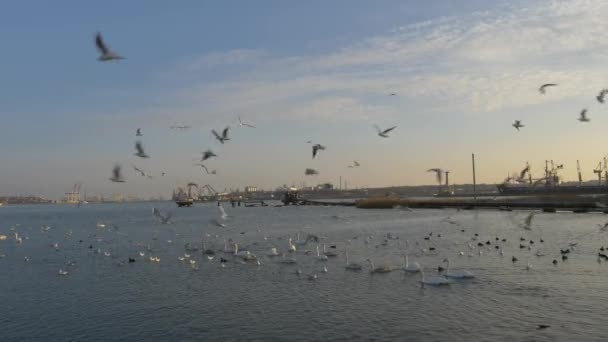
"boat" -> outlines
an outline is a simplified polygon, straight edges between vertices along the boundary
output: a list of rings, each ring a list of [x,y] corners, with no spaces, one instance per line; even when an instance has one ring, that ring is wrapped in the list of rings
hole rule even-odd
[[[178,207],[191,207],[194,203],[194,199],[190,190],[190,185],[188,191],[185,191],[183,188],[179,187],[175,190],[173,192],[172,199],[174,200]]]
[[[563,170],[563,164],[558,165],[554,165],[553,161],[546,161],[545,172],[544,177],[534,179],[530,172],[530,166],[527,164],[525,168],[517,174],[507,177],[502,183],[497,185],[498,192],[502,195],[594,195],[601,194],[608,195],[608,183],[602,183],[601,176],[602,168],[593,171],[598,174],[600,178],[597,183],[593,184],[589,182],[582,182],[580,167],[578,167],[579,173],[579,182],[570,182],[564,183],[558,174],[559,170]]]

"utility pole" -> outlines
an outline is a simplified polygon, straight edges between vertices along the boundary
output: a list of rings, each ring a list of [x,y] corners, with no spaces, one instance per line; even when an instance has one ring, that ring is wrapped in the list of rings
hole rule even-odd
[[[477,197],[476,196],[476,177],[475,160],[475,155],[473,152],[472,157],[472,163],[473,181],[473,191],[474,199],[476,202]]]

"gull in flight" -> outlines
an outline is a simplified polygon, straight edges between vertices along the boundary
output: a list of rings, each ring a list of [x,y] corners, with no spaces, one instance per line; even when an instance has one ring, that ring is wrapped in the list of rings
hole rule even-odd
[[[324,146],[320,144],[316,144],[312,146],[312,153],[313,159],[315,159],[317,154],[319,150],[324,150],[326,149],[325,146]]]
[[[535,213],[533,212],[526,217],[521,227],[526,230],[531,230],[531,227],[532,221],[534,217]]]
[[[137,152],[133,155],[140,157],[141,158],[149,158],[149,157],[144,151],[142,143],[139,141],[137,141],[135,145],[135,148]]]
[[[511,125],[516,129],[517,129],[518,132],[520,128],[525,127],[521,122],[521,120],[515,120],[515,122]]]
[[[390,132],[396,128],[396,126],[394,126],[390,128],[383,130],[378,126],[376,125],[373,126],[376,128],[377,132],[380,137],[387,138],[389,137],[388,134]]]
[[[398,94],[394,93],[390,93],[389,96],[395,96]]]
[[[587,109],[583,109],[580,113],[580,117],[577,119],[581,122],[589,122],[590,120],[587,116]]]
[[[172,211],[170,211],[165,214],[162,213],[160,209],[154,208],[153,209],[153,215],[158,218],[160,219],[162,224],[169,224],[170,222],[170,220],[173,214]]]
[[[136,132],[136,136],[143,136],[141,132],[141,128],[137,128]]]
[[[222,131],[222,135],[220,136],[216,131],[212,129],[211,131],[215,137],[220,143],[224,144],[224,142],[230,140],[229,136],[228,138],[229,126]]]
[[[316,170],[311,168],[307,168],[305,171],[305,175],[317,175],[320,173]]]
[[[210,150],[206,150],[208,151],[202,152],[202,156],[200,161],[202,162],[213,157],[217,157],[217,155],[213,152]]]
[[[112,177],[109,179],[113,182],[116,182],[121,183],[125,182],[125,181],[122,176],[121,171],[121,166],[116,164],[112,171]]]
[[[240,116],[239,115],[238,120],[239,126],[242,127],[244,126],[252,128],[256,128],[256,127],[250,124],[246,123],[241,120]]]
[[[194,165],[201,166],[202,170],[203,168],[207,174],[216,175],[217,173],[217,171],[216,170],[212,170],[210,173],[208,169],[204,164],[200,163],[198,163]]]
[[[602,89],[600,92],[596,97],[597,101],[600,103],[604,103],[605,99],[605,96],[608,95],[608,89],[604,88],[606,89]]]
[[[142,170],[137,167],[138,166],[133,165],[134,170],[139,173],[142,175],[140,176],[144,176],[144,177],[148,175]]]
[[[441,168],[430,168],[432,169],[428,169],[427,172],[433,172],[436,174],[436,178],[437,182],[441,184],[442,183],[442,179],[443,171]]]
[[[360,163],[356,161],[353,161],[353,165],[348,165],[349,168],[355,168],[360,166]]]
[[[179,130],[177,129],[181,130],[185,130],[190,128],[190,126],[185,125],[181,126],[177,125],[172,125],[174,126],[170,126],[170,129]]]
[[[100,52],[101,53],[99,57],[98,58],[99,61],[106,62],[104,61],[119,60],[123,59],[125,58],[121,56],[110,50],[108,46],[104,43],[102,35],[98,32],[96,35],[95,39],[95,43],[97,48]]]
[[[558,85],[559,84],[551,83],[546,83],[548,84],[544,84],[539,87],[538,91],[543,95],[546,93],[546,88],[549,87],[553,87]]]

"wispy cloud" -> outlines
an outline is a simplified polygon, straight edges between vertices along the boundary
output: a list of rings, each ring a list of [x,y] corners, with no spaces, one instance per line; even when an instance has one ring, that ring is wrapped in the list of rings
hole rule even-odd
[[[190,72],[188,85],[176,93],[185,113],[204,108],[206,113],[251,113],[268,118],[301,120],[315,118],[334,120],[368,119],[368,110],[376,117],[395,115],[390,105],[380,104],[380,97],[396,91],[404,102],[414,101],[428,110],[446,109],[483,112],[532,105],[548,101],[556,101],[584,95],[592,99],[594,92],[603,87],[605,79],[600,73],[605,67],[604,56],[608,55],[608,20],[608,3],[600,0],[576,0],[572,1],[539,1],[527,8],[511,8],[496,12],[476,13],[459,17],[447,17],[403,27],[321,55],[277,56],[257,50],[237,50],[206,55],[179,66],[179,70]],[[544,82],[558,82],[561,87],[552,89],[551,96],[540,97],[535,89]],[[208,84],[205,73],[212,68],[224,75],[221,81]]]

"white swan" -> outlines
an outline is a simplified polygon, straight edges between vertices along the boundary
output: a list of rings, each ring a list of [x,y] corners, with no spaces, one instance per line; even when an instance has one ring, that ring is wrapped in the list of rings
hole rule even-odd
[[[332,251],[328,251],[326,250],[326,246],[327,245],[323,244],[323,254],[328,257],[336,257],[339,255],[336,252]]]
[[[208,255],[215,255],[215,251],[211,249],[207,249],[206,247],[205,240],[202,240],[202,244],[203,254]]]
[[[59,269],[58,273],[61,277],[62,276],[68,275],[68,271],[67,271],[60,269]]]
[[[327,261],[328,259],[327,255],[323,254],[324,255],[321,255],[319,250],[319,246],[317,244],[316,249],[317,254],[316,259],[319,261]]]
[[[224,248],[223,252],[226,253],[230,254],[234,253],[234,248],[231,246],[229,246],[228,242],[225,238],[224,241]]]
[[[421,282],[421,287],[424,287],[424,285],[429,285],[436,286],[449,285],[450,281],[446,278],[441,276],[437,276],[425,277],[425,275],[423,270],[421,267],[420,271],[421,277],[420,284]]]
[[[282,257],[280,263],[285,264],[296,264],[297,262],[295,258],[286,258],[284,253],[283,255],[282,253]]]
[[[350,263],[349,260],[348,251],[345,251],[346,259],[346,263],[345,268],[348,270],[360,270],[363,268],[361,264],[355,263]]]
[[[272,257],[281,255],[278,252],[277,248],[276,247],[272,247],[267,255],[267,256]]]
[[[405,255],[403,257],[403,268],[402,266],[403,271],[413,273],[420,272],[421,268],[419,264],[416,262],[415,262],[410,265],[409,262],[408,257],[409,256]]]
[[[293,253],[297,252],[296,251],[296,246],[292,243],[292,239],[290,237],[288,240],[288,252]]]
[[[448,264],[447,265],[445,275],[446,278],[466,279],[475,278],[474,274],[468,271],[461,271],[453,272],[455,271],[450,271],[450,260],[446,258],[442,261]]]
[[[305,245],[307,242],[307,240],[300,240],[300,233],[297,233],[297,238],[295,242],[296,245]]]
[[[370,269],[370,273],[387,273],[392,271],[392,268],[389,266],[380,266],[376,267],[371,259],[367,259],[368,264],[369,262]]]

